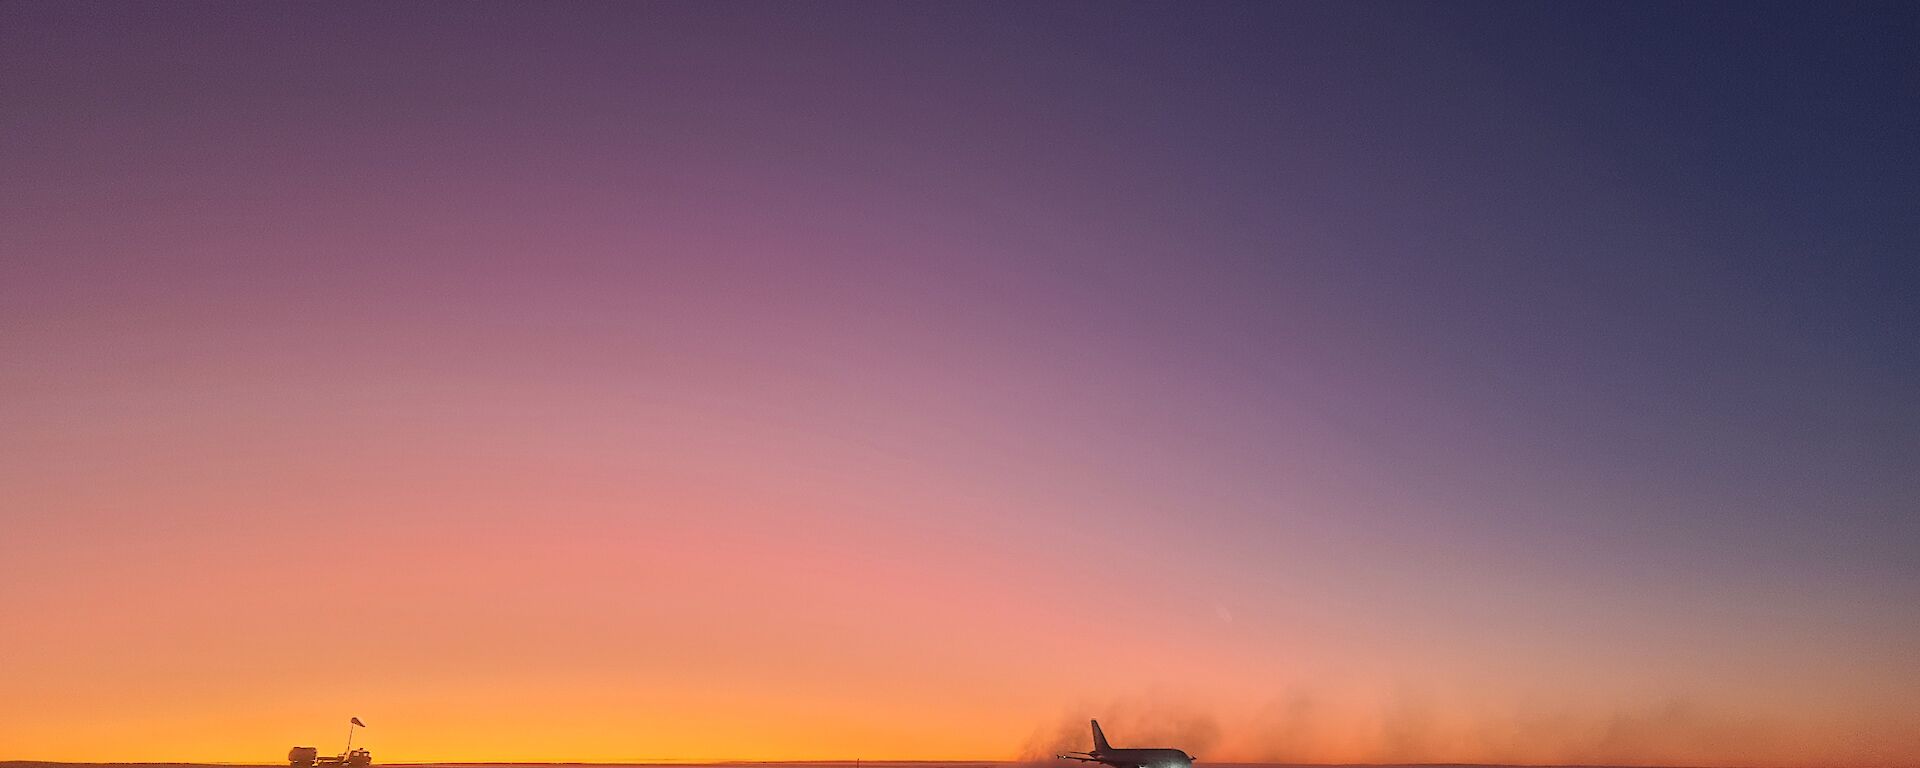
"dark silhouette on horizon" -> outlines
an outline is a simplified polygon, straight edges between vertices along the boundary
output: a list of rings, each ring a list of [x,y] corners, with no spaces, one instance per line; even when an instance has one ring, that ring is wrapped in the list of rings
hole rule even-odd
[[[1117,749],[1110,746],[1096,720],[1090,720],[1094,747],[1091,752],[1058,754],[1056,758],[1104,764],[1113,768],[1191,768],[1194,758],[1178,748],[1139,748]]]
[[[319,756],[317,748],[309,746],[297,746],[290,749],[287,758],[290,768],[369,768],[372,764],[370,751],[364,748],[356,749],[352,747],[354,728],[366,726],[358,717],[354,716],[350,718],[345,750],[337,756]]]

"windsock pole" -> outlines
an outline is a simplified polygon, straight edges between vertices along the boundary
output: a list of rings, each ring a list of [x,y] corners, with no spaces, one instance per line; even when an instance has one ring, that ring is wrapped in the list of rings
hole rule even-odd
[[[354,728],[355,728],[355,723],[350,720],[349,731],[346,744],[346,752],[350,754],[351,752],[351,746]]]

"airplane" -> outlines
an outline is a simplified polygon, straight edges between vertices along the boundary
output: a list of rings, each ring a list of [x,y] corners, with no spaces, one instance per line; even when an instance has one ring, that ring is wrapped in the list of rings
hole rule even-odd
[[[1181,750],[1168,748],[1141,748],[1115,749],[1109,745],[1097,721],[1093,720],[1091,724],[1094,748],[1091,752],[1079,752],[1056,755],[1056,758],[1103,764],[1112,768],[1191,768],[1195,758]]]

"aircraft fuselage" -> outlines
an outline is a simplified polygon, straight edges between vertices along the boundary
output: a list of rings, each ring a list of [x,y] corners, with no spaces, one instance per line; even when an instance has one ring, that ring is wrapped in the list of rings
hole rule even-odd
[[[1112,749],[1088,753],[1095,761],[1116,768],[1190,768],[1194,759],[1180,749]]]

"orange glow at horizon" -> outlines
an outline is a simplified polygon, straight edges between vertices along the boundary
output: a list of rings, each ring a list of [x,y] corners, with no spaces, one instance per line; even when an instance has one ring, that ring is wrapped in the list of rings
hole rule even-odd
[[[1757,658],[1692,660],[1677,668],[1626,647],[1597,647],[1576,666],[1551,643],[1513,644],[1470,623],[1426,626],[1414,643],[1376,606],[1332,602],[1308,589],[1264,606],[1228,589],[1170,582],[1162,573],[1054,555],[1059,534],[1009,516],[999,534],[843,508],[864,523],[825,530],[815,524],[847,477],[813,467],[807,492],[708,491],[611,471],[548,480],[479,453],[457,483],[426,464],[410,477],[341,491],[336,477],[261,476],[242,506],[190,486],[141,494],[166,509],[105,541],[86,514],[29,520],[43,549],[9,552],[16,573],[34,573],[33,590],[8,587],[19,615],[4,643],[33,666],[0,660],[11,688],[37,694],[0,700],[0,748],[10,760],[270,762],[295,742],[334,750],[347,712],[370,721],[358,740],[382,761],[658,761],[849,759],[1026,759],[1081,745],[1085,717],[1102,717],[1117,744],[1181,745],[1208,761],[1845,766],[1886,764],[1886,755],[1920,754],[1900,685],[1848,678],[1845,667],[1792,669]],[[348,459],[337,471],[367,477],[408,450],[400,444]],[[901,488],[883,493],[896,503],[935,511],[952,503]],[[400,505],[463,510],[463,526],[428,514],[391,515]],[[1835,679],[1848,684],[1848,696],[1779,698],[1768,691],[1834,692]],[[1153,631],[1115,631],[1114,616],[1151,617]],[[1205,583],[1222,567],[1194,557],[1185,573]],[[1518,593],[1507,604],[1567,617]],[[1017,505],[1025,494],[1006,487],[990,506]],[[1818,637],[1781,635],[1778,654]],[[1568,628],[1605,637],[1611,630],[1577,621]],[[533,510],[570,508],[566,521]]]

